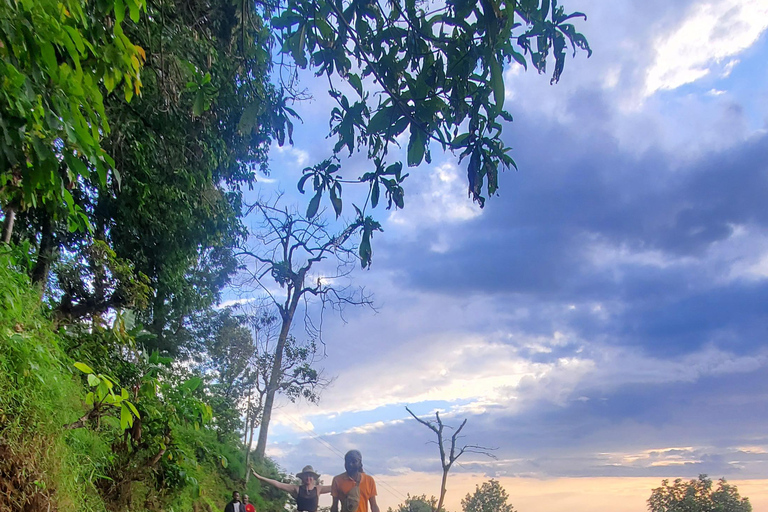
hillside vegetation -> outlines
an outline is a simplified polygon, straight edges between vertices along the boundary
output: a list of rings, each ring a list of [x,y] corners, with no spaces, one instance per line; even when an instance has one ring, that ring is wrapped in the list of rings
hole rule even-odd
[[[0,247],[0,389],[0,510],[60,510],[64,511],[143,510],[222,510],[233,489],[249,492],[261,511],[283,510],[283,498],[267,489],[261,497],[258,480],[251,480],[246,491],[242,478],[245,474],[244,453],[237,435],[217,432],[211,420],[210,396],[200,377],[165,358],[146,353],[135,341],[149,334],[125,314],[80,325],[56,326],[50,307],[40,301],[39,291],[32,286],[19,260],[21,252]],[[267,461],[260,471],[277,476],[275,468]]]

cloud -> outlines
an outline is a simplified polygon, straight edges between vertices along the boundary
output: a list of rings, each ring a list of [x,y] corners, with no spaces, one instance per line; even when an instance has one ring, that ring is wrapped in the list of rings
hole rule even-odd
[[[569,61],[561,83],[552,88],[537,74],[507,71],[507,107],[516,118],[504,131],[521,171],[502,174],[499,194],[482,211],[467,198],[463,164],[436,155],[435,164],[409,170],[405,211],[374,211],[386,231],[374,239],[374,270],[355,274],[355,281],[374,289],[379,313],[348,311],[346,323],[326,322],[327,374],[339,376],[317,406],[285,405],[274,414],[288,414],[313,428],[302,430],[276,419],[274,434],[282,463],[296,469],[310,462],[330,473],[341,471],[340,454],[351,448],[362,448],[367,468],[383,481],[407,483],[399,492],[420,492],[439,468],[430,432],[408,417],[403,404],[426,416],[437,410],[450,426],[467,417],[467,441],[497,447],[498,460],[468,456],[451,476],[471,490],[485,477],[508,478],[520,498],[529,484],[539,490],[525,498],[542,510],[576,510],[580,500],[609,509],[637,477],[652,476],[631,493],[638,510],[660,478],[706,474],[761,479],[768,471],[764,426],[768,418],[768,353],[764,306],[768,300],[768,135],[757,128],[768,109],[752,91],[767,85],[761,73],[744,74],[752,60],[744,45],[754,45],[768,17],[755,15],[757,2],[583,2],[572,7],[591,15],[583,28],[595,51],[593,58]],[[369,165],[362,154],[345,162],[345,173]],[[315,139],[304,149],[315,159],[329,143]],[[724,41],[708,28],[711,20],[730,27]],[[703,70],[707,78],[685,89],[679,85]],[[318,124],[299,128],[314,138]],[[694,47],[679,41],[692,30]],[[645,96],[651,78],[653,94]]]
[[[738,60],[726,60],[753,45],[768,26],[768,4],[759,0],[723,0],[715,2],[706,2],[694,5],[681,24],[671,32],[659,37],[654,44],[656,55],[655,61],[648,71],[645,83],[645,96],[660,90],[670,90],[695,81],[710,74],[715,66],[725,63],[721,71],[726,77]]]
[[[218,309],[222,309],[234,306],[244,305],[252,303],[258,300],[252,297],[248,297],[246,298],[242,298],[232,299],[226,300],[220,303],[217,307]]]

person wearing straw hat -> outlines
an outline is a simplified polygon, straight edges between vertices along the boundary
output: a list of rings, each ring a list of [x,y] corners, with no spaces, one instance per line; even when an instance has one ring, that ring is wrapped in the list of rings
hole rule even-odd
[[[258,479],[276,488],[288,492],[295,499],[298,512],[316,512],[318,508],[318,504],[319,494],[331,493],[331,486],[317,485],[320,475],[316,473],[311,465],[306,465],[301,472],[295,475],[301,480],[301,485],[297,485],[289,484],[264,477],[258,474],[252,469],[252,474]]]

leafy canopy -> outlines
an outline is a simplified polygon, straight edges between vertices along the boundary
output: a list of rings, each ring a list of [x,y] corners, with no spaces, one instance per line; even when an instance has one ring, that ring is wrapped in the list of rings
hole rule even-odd
[[[75,203],[71,190],[82,180],[91,180],[106,185],[108,172],[114,169],[114,161],[101,146],[101,138],[111,130],[105,112],[103,91],[110,93],[120,85],[127,102],[142,89],[139,72],[146,55],[143,48],[133,45],[121,27],[127,13],[134,22],[139,20],[140,10],[147,8],[143,0],[125,0],[90,2],[78,0],[23,0],[0,2],[0,204],[21,210],[41,206],[56,216],[65,204],[70,231],[89,227],[87,216]]]
[[[476,491],[472,494],[467,494],[462,501],[462,508],[464,512],[515,512],[514,506],[507,504],[508,494],[497,480],[492,480],[482,483],[482,486],[476,486]]]
[[[663,480],[661,486],[653,490],[647,503],[649,512],[752,512],[752,507],[748,498],[740,496],[736,487],[731,485],[723,478],[718,481],[717,488],[713,488],[713,481],[705,475],[700,475],[697,480],[684,481],[677,478],[671,486],[668,480]]]
[[[396,509],[389,507],[387,512],[435,512],[438,500],[435,496],[430,496],[429,498],[425,495],[420,496],[416,495],[412,496],[408,494],[404,502],[398,505]],[[440,508],[440,512],[444,512],[444,509]]]
[[[504,66],[513,61],[527,67],[530,62],[539,73],[546,72],[548,61],[554,60],[551,83],[559,81],[565,65],[567,46],[592,53],[586,40],[570,21],[576,18],[587,18],[583,13],[567,13],[557,0],[449,0],[441,5],[418,0],[289,0],[286,7],[272,21],[284,54],[289,54],[300,68],[310,68],[328,80],[329,92],[337,104],[330,114],[330,134],[336,141],[331,158],[319,165],[306,168],[299,187],[302,192],[309,177],[315,190],[306,215],[313,217],[323,194],[328,194],[337,217],[342,212],[341,184],[347,182],[339,176],[338,154],[365,149],[374,169],[351,181],[369,185],[368,204],[375,208],[384,193],[388,206],[404,207],[403,165],[389,153],[391,148],[407,140],[407,164],[412,167],[431,160],[431,147],[456,152],[461,160],[468,158],[467,170],[469,195],[481,205],[498,190],[498,169],[515,167],[510,148],[501,140],[502,122],[513,120],[505,108]],[[363,257],[363,267],[371,260]]]

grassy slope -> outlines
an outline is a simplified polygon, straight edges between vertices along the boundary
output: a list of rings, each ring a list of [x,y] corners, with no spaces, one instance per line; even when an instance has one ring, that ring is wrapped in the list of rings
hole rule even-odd
[[[113,423],[105,422],[96,427],[66,430],[61,427],[73,422],[85,412],[82,376],[73,371],[73,363],[60,347],[61,340],[40,301],[38,292],[32,288],[25,274],[13,269],[15,261],[7,246],[0,245],[0,511],[59,510],[67,512],[165,510],[222,510],[233,488],[249,493],[261,512],[283,510],[284,497],[267,489],[261,490],[258,482],[252,478],[247,489],[243,489],[243,482],[234,476],[244,473],[243,453],[237,446],[219,443],[214,433],[205,429],[182,431],[177,440],[192,454],[216,453],[225,455],[229,461],[228,468],[222,467],[219,458],[193,455],[186,469],[200,484],[196,487],[188,485],[159,492],[150,473],[133,482],[118,504],[103,495],[109,473],[115,471],[115,456],[111,445],[122,434]],[[264,473],[276,475],[275,469],[268,461]]]

